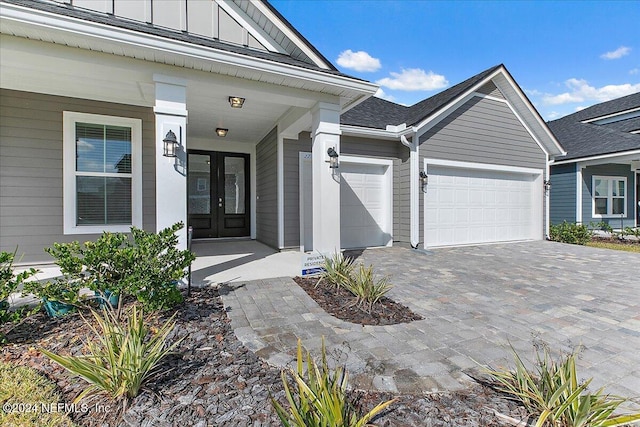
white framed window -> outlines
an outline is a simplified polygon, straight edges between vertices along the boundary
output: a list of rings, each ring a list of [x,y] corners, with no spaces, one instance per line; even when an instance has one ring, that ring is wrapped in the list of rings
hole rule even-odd
[[[598,176],[592,176],[592,217],[597,218],[601,218],[627,216],[627,177]]]
[[[108,116],[64,111],[63,116],[63,144],[64,234],[92,234],[107,231],[115,232],[128,231],[131,226],[142,227],[142,121],[138,119]]]

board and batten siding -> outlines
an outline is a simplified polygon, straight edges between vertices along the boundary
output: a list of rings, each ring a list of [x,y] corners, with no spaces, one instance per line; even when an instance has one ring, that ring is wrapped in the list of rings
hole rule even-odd
[[[592,222],[596,223],[602,221],[607,223],[612,227],[616,229],[635,226],[635,220],[634,216],[635,212],[635,190],[634,186],[635,180],[634,173],[630,168],[628,164],[605,164],[601,165],[588,166],[582,169],[582,223],[588,225]],[[593,209],[592,178],[595,174],[596,176],[615,177],[626,177],[627,183],[626,191],[627,193],[627,216],[621,219],[620,216],[612,218],[593,218]]]
[[[278,232],[277,177],[277,128],[273,128],[256,146],[256,239],[274,248],[278,248]]]
[[[0,93],[0,251],[17,251],[22,263],[47,263],[53,260],[42,250],[56,242],[85,241],[97,239],[98,235],[63,235],[63,111],[68,111],[142,119],[143,157],[142,161],[143,229],[155,232],[155,118],[152,108],[141,107],[2,89]]]
[[[564,221],[571,222],[576,222],[576,163],[551,166],[550,173],[550,180],[552,185],[550,192],[550,224],[558,224]]]
[[[520,167],[546,170],[546,154],[540,147],[505,102],[481,97],[473,97],[420,136],[420,168],[422,169],[425,158]],[[420,191],[420,239],[424,237],[424,193]]]

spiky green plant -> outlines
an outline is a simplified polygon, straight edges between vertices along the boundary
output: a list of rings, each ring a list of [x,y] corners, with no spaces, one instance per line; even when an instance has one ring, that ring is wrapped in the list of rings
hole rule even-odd
[[[356,298],[353,304],[370,313],[374,305],[380,301],[393,286],[389,281],[388,277],[385,276],[380,278],[375,277],[373,265],[367,267],[360,265],[358,269],[349,276],[344,276],[343,286],[353,294]]]
[[[345,257],[341,252],[336,252],[330,257],[325,257],[323,267],[324,267],[324,271],[320,277],[316,285],[317,286],[323,281],[330,283],[337,288],[343,286],[346,278],[351,276],[354,268],[353,264],[354,260],[350,257]]]
[[[511,396],[523,404],[527,411],[537,418],[535,427],[616,427],[640,420],[640,413],[614,415],[614,413],[627,399],[606,394],[602,388],[593,393],[585,392],[592,379],[583,382],[579,382],[576,366],[576,351],[561,357],[558,361],[554,360],[547,346],[542,346],[543,350],[536,350],[536,358],[535,371],[527,370],[524,361],[512,347],[515,364],[515,370],[500,370],[485,368],[485,372],[489,375],[497,389]]]
[[[127,320],[120,321],[112,309],[103,308],[102,313],[91,311],[96,325],[84,319],[93,332],[95,340],[87,342],[88,354],[79,356],[62,356],[42,349],[44,354],[65,368],[74,375],[82,378],[90,384],[74,401],[75,404],[85,397],[101,393],[105,393],[115,400],[121,397],[131,398],[136,396],[145,382],[158,373],[157,369],[161,361],[178,345],[179,341],[167,346],[167,338],[175,326],[175,314],[161,326],[155,334],[151,334],[150,328],[146,325],[143,312],[134,306],[127,315]]]
[[[290,406],[288,411],[271,396],[271,401],[284,427],[365,427],[378,414],[393,403],[395,399],[381,403],[360,418],[356,411],[349,401],[347,394],[347,371],[342,367],[338,367],[333,371],[328,367],[325,344],[323,338],[322,345],[321,367],[316,364],[308,351],[304,358],[300,339],[298,340],[297,355],[297,370],[283,370],[281,375],[286,397]],[[289,377],[293,377],[293,383],[289,382]]]

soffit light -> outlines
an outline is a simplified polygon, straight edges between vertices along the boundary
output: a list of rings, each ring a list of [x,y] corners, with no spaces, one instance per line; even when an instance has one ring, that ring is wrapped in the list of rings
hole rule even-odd
[[[233,96],[229,96],[228,99],[229,103],[232,108],[242,108],[245,101],[245,98]]]
[[[227,133],[228,133],[228,129],[222,128],[216,128],[216,132],[219,137],[226,137]]]

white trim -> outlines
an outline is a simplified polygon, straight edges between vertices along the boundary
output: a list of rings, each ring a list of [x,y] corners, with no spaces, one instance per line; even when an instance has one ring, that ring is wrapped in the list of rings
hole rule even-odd
[[[582,123],[592,123],[602,125],[632,118],[640,117],[640,107],[636,107],[626,110],[620,111],[606,115],[597,117],[582,121]]]
[[[300,235],[299,239],[300,247],[300,252],[305,252],[305,218],[304,195],[304,163],[306,162],[311,163],[312,159],[312,153],[308,152],[299,152],[299,167],[298,171],[299,195],[299,221]],[[312,213],[313,211],[313,207],[311,207]]]
[[[591,192],[592,210],[591,214],[592,218],[604,218],[613,219],[622,217],[623,219],[627,219],[627,208],[629,191],[627,177],[625,176],[616,176],[592,175],[591,184]],[[606,210],[613,212],[613,201],[614,197],[612,191],[612,183],[622,181],[624,182],[624,191],[623,202],[624,212],[620,214],[609,213],[605,214],[597,214],[596,212],[595,180],[597,179],[608,182],[607,204],[608,209]],[[615,199],[620,199],[620,197],[616,195]],[[598,198],[604,198],[603,196]]]
[[[550,239],[550,201],[551,187],[548,191],[544,190],[545,216],[545,222],[544,220],[545,228],[545,237]],[[546,180],[551,181],[549,159],[548,155],[547,157],[545,169],[545,174]]]
[[[158,55],[150,54],[153,57],[169,59],[169,64],[173,65],[176,61],[169,57],[172,55],[189,59],[184,63],[194,65],[194,60],[213,62],[243,69],[244,78],[259,80],[260,73],[282,76],[331,86],[345,97],[370,97],[379,87],[372,83],[349,77],[272,61],[194,44],[107,25],[83,20],[11,4],[2,3],[1,21],[9,21],[45,29],[55,41],[55,31],[84,36],[103,43],[114,42],[118,44],[121,55],[128,56],[122,52],[122,46],[147,50],[162,54]],[[282,86],[287,86],[286,81],[281,81]]]
[[[261,27],[255,27],[245,20],[241,13],[239,11],[237,6],[233,2],[216,0],[214,1],[233,19],[241,25],[248,35],[249,33],[268,50],[277,52],[283,54],[288,54],[285,50],[273,40],[268,35]],[[247,39],[245,45],[248,46],[248,41]],[[248,30],[250,27],[251,31]]]
[[[77,234],[98,234],[104,231],[119,232],[128,232],[132,226],[142,228],[143,218],[142,209],[142,120],[139,119],[63,111],[63,222],[63,231],[64,235]],[[132,188],[131,196],[132,216],[132,223],[124,225],[107,225],[77,226],[76,221],[76,147],[75,122],[85,122],[105,125],[122,126],[131,128],[132,171],[130,175]],[[83,175],[106,176],[102,173],[83,173]]]
[[[357,126],[345,125],[341,125],[340,128],[343,134],[343,135],[358,136],[368,136],[373,137],[377,139],[383,139],[392,141],[396,142],[400,136],[409,133],[405,131],[401,132],[395,132],[382,129],[361,127]],[[408,130],[411,131],[411,128]]]
[[[631,150],[618,153],[607,154],[590,156],[573,159],[568,160],[552,161],[550,165],[559,165],[564,164],[590,161],[604,159],[609,159],[617,157],[622,157],[629,156],[640,155],[640,150]]]
[[[424,161],[425,162],[424,166],[426,170],[427,164],[431,165],[467,169],[486,170],[495,171],[528,174],[543,175],[543,169],[528,168],[522,167],[483,163],[465,162],[448,160],[425,158]]]
[[[583,187],[582,183],[583,181],[583,177],[582,170],[584,166],[580,163],[576,163],[576,223],[583,223]]]
[[[640,198],[638,194],[638,178],[640,175],[640,170],[634,172],[634,186],[633,190],[634,194],[634,216],[636,227],[640,227],[640,222],[638,219],[639,212],[640,208],[639,203],[640,205]]]
[[[277,202],[278,242],[279,249],[283,249],[285,247],[284,230],[284,137],[280,132],[279,125],[276,129],[277,135]]]

